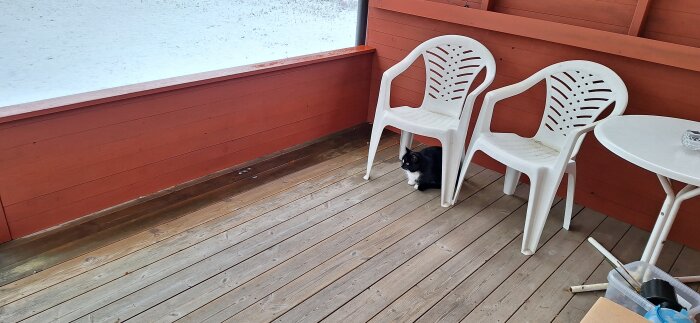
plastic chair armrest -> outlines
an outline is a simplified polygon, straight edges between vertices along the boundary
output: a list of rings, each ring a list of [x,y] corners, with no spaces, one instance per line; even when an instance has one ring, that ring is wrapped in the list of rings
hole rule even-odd
[[[495,67],[491,68],[487,68],[486,75],[484,81],[470,93],[468,94],[460,116],[459,131],[466,134],[474,104],[477,98],[487,87],[491,85],[495,77]]]
[[[390,109],[389,100],[390,99],[391,83],[397,76],[406,71],[421,54],[420,52],[415,50],[412,52],[398,63],[388,69],[383,73],[380,85],[378,99],[377,108],[375,113],[379,113]]]
[[[494,90],[488,92],[485,96],[477,122],[475,129],[475,133],[490,133],[490,127],[493,111],[496,103],[504,99],[518,95],[526,91],[541,81],[544,77],[537,73],[520,82]]]
[[[568,163],[572,156],[577,143],[580,138],[587,133],[593,130],[603,120],[599,120],[592,123],[582,127],[573,132],[570,133],[560,151],[560,154],[556,162],[558,167],[564,167]]]

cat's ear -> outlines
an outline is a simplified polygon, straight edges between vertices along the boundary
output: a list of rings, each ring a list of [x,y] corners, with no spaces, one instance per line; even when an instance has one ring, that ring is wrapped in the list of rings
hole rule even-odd
[[[406,153],[410,153],[412,151],[407,147],[405,147]]]

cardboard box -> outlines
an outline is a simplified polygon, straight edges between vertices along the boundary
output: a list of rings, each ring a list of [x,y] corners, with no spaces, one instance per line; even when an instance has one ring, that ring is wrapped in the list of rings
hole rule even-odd
[[[583,323],[605,323],[609,322],[642,323],[650,323],[641,316],[620,305],[619,305],[608,299],[601,297],[596,302],[581,321]]]

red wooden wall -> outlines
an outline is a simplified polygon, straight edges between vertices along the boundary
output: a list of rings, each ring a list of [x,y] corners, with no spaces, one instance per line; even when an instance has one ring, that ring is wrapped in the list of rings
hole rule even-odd
[[[636,0],[581,0],[571,1],[483,0],[479,3],[489,2],[487,7],[500,13],[487,11],[469,1],[470,8],[459,8],[465,1],[441,0],[370,0],[368,45],[376,48],[369,118],[373,118],[378,86],[382,72],[402,58],[419,43],[436,36],[446,34],[461,34],[477,39],[490,49],[497,61],[497,74],[492,89],[520,81],[543,67],[563,60],[582,59],[599,62],[615,70],[628,86],[630,98],[626,114],[653,114],[700,120],[700,70],[696,63],[700,61],[700,49],[649,40],[627,35],[636,7]],[[650,231],[665,196],[655,175],[628,163],[609,152],[596,141],[593,135],[589,135],[578,157],[577,202]],[[493,130],[514,132],[529,136],[533,135],[541,119],[544,106],[544,87],[540,86],[522,95],[505,101],[496,107]],[[421,103],[425,78],[422,63],[418,63],[392,83],[392,104],[416,106]],[[649,30],[664,28],[664,35],[684,35],[682,39],[696,39],[697,23],[691,28],[664,23],[653,24],[660,9],[669,3],[683,3],[688,6],[662,14],[685,15],[685,11],[697,10],[700,6],[691,0],[652,0],[648,15],[648,28],[642,27],[642,35],[651,35]],[[671,235],[673,239],[700,249],[700,216],[700,198],[685,202]],[[502,166],[482,156],[477,163],[502,171]],[[472,119],[472,125],[478,113],[479,101]],[[651,52],[647,48],[659,48]]]
[[[70,105],[54,107],[61,112],[51,113],[30,107],[13,107],[4,111],[19,111],[26,108],[29,118],[15,115],[0,116],[0,190],[6,221],[0,218],[0,239],[8,240],[2,231],[9,226],[12,238],[17,238],[211,173],[365,122],[373,51],[364,47],[359,47],[289,60],[233,69],[231,76],[227,71],[206,73],[193,82],[175,82],[171,89],[157,87],[168,82],[160,81],[145,95],[125,92],[127,97],[102,103],[82,104],[76,109],[66,109]]]
[[[700,47],[700,1],[694,0],[652,0],[650,7],[647,22],[643,31],[642,35],[649,38],[674,43],[697,47]]]

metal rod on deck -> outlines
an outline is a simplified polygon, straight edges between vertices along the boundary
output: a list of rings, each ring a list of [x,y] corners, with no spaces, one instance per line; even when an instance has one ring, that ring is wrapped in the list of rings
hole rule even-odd
[[[604,259],[608,261],[619,274],[632,288],[638,292],[641,287],[641,283],[627,271],[622,262],[620,261],[591,236],[586,240],[604,256]]]
[[[601,283],[597,284],[579,285],[569,287],[569,291],[573,293],[589,292],[596,291],[606,290],[608,286],[608,283]],[[683,276],[681,277],[673,277],[677,280],[683,283],[691,283],[700,281],[700,276]]]

